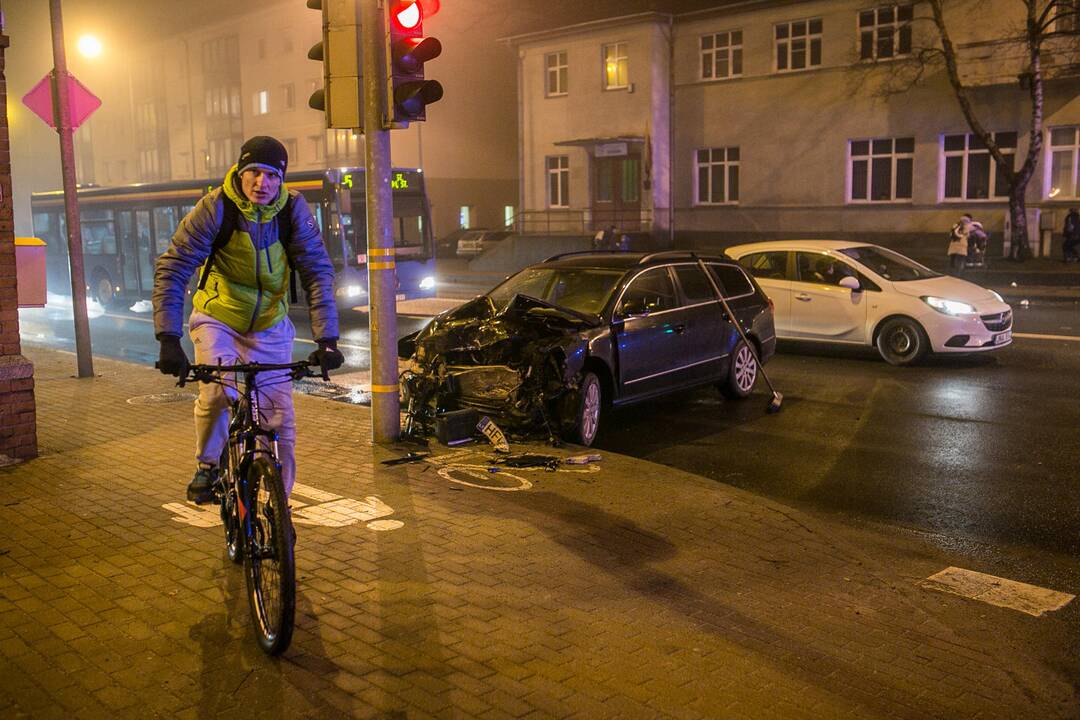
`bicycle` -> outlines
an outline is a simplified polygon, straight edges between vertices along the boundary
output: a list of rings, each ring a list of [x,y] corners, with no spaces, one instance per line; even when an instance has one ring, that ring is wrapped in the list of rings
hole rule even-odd
[[[213,489],[213,502],[220,505],[228,557],[234,563],[244,565],[248,599],[256,638],[262,650],[269,655],[279,655],[289,646],[294,628],[296,587],[294,552],[295,537],[281,475],[276,432],[262,427],[259,415],[257,374],[270,371],[288,371],[281,382],[316,376],[310,368],[319,366],[305,361],[288,364],[191,365],[187,374],[177,382],[182,388],[186,382],[213,382],[232,387],[225,373],[243,375],[242,390],[232,403],[228,440],[220,459],[218,480]],[[324,370],[321,377],[329,380]]]

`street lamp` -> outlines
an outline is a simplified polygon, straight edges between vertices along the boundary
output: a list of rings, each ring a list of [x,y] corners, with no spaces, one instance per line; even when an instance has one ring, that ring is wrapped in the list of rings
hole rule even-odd
[[[84,57],[92,59],[100,56],[102,52],[103,48],[101,41],[93,35],[85,34],[80,37],[77,43],[78,50]]]

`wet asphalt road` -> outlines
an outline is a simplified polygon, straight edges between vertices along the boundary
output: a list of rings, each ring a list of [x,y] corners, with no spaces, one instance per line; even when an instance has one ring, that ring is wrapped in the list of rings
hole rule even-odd
[[[1009,349],[964,359],[940,358],[914,368],[892,368],[868,350],[785,344],[767,369],[785,398],[783,411],[773,416],[763,412],[769,397],[760,381],[756,394],[741,402],[725,402],[716,391],[706,388],[611,412],[604,417],[596,448],[646,459],[705,476],[815,512],[828,513],[856,523],[875,523],[917,535],[946,550],[977,559],[983,568],[1051,587],[1080,587],[1080,351],[1080,342],[1019,337]],[[122,312],[101,315],[90,320],[95,354],[152,364],[157,351],[148,314]],[[1029,310],[1017,309],[1015,332],[1080,336],[1080,305],[1034,303]],[[48,309],[20,311],[23,340],[73,350],[70,310],[54,305]],[[368,369],[367,315],[349,312],[342,317],[342,345],[348,362],[342,373]],[[399,336],[420,328],[425,319],[398,317]],[[293,314],[299,340],[310,337],[304,311]],[[298,341],[295,357],[304,357],[314,345]]]

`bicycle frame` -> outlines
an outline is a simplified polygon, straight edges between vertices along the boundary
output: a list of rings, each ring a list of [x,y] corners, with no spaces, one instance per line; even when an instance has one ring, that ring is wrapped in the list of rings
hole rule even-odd
[[[243,392],[232,402],[227,449],[230,454],[229,463],[230,475],[226,489],[231,486],[237,494],[238,507],[245,537],[250,541],[252,536],[248,514],[251,497],[248,486],[248,470],[259,453],[267,454],[280,473],[281,466],[278,457],[278,435],[276,431],[262,428],[257,389],[256,371],[243,372]],[[269,449],[260,447],[259,438],[266,438]]]

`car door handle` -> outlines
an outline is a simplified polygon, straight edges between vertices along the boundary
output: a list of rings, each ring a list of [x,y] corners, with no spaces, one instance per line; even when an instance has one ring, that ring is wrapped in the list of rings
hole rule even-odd
[[[812,299],[810,295],[805,293],[800,293],[795,295],[795,299],[806,302],[810,301]]]

